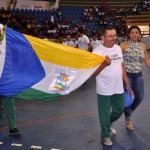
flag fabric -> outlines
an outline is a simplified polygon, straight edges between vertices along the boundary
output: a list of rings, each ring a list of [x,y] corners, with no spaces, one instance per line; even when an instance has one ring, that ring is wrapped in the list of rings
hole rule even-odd
[[[42,66],[40,61],[38,58],[29,42],[24,37],[21,33],[16,32],[8,28],[7,27],[5,31],[5,27],[1,25],[1,34],[0,53],[0,95],[8,96],[12,96],[28,88],[29,88],[41,80],[45,77],[45,72],[43,66]]]
[[[27,35],[22,34],[11,29],[7,27],[6,28],[1,24],[0,54],[0,95],[9,96],[15,96],[19,98],[26,99],[49,99],[54,98],[58,96],[68,94],[76,89],[82,85],[94,72],[97,68],[105,59],[105,58],[92,53],[68,46],[63,45],[52,42],[34,37]]]

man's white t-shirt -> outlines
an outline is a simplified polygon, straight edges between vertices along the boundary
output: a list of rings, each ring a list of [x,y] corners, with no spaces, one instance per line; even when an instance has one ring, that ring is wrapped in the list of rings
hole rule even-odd
[[[106,56],[108,55],[110,57],[111,61],[111,65],[108,66],[103,69],[96,78],[96,81],[97,93],[103,95],[107,95],[120,94],[124,92],[123,85],[123,80],[122,67],[123,57],[121,49],[118,45],[115,44],[112,48],[108,48],[104,47],[101,43],[96,49],[94,49],[93,53],[98,54],[96,55]]]
[[[75,43],[73,41],[69,41],[67,40],[66,42],[68,46],[70,46],[75,47]]]
[[[91,43],[92,47],[92,51],[93,50],[101,44],[101,41],[99,40],[95,40],[94,42],[94,39]]]
[[[79,48],[83,50],[88,50],[88,45],[90,42],[89,38],[85,35],[83,33],[83,36],[78,38],[78,48]]]

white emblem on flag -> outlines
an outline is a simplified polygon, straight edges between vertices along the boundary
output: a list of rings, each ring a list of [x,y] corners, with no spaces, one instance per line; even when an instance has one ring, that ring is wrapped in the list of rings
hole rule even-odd
[[[61,74],[57,76],[57,79],[54,86],[52,87],[59,90],[64,90],[66,87],[67,81],[69,81],[69,80],[68,76],[64,74]]]
[[[48,91],[49,89],[50,93],[61,93],[59,92],[66,91],[68,93],[67,91],[71,85],[71,84],[75,77],[76,71],[74,70],[63,67],[64,68],[59,67],[61,68],[55,68],[54,78],[53,79],[50,85]]]

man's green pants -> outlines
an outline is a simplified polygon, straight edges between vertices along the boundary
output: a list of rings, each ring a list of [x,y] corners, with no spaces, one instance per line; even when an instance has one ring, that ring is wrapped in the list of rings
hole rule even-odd
[[[118,119],[122,114],[124,110],[124,95],[122,94],[116,94],[109,96],[99,95],[98,93],[98,106],[99,116],[101,128],[101,136],[102,138],[109,137],[110,133],[110,128],[112,123]]]
[[[4,110],[6,114],[8,121],[9,129],[17,128],[16,127],[16,116],[15,112],[14,99],[15,98],[11,97],[0,96],[0,119],[2,119],[2,105],[4,108]]]

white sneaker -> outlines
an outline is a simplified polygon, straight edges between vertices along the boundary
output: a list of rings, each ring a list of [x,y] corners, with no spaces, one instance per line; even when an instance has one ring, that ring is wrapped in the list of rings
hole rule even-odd
[[[117,133],[115,129],[114,128],[110,128],[110,132],[112,135],[116,135]]]
[[[108,137],[104,138],[103,137],[101,141],[103,145],[108,146],[112,146],[113,144],[110,138]]]

